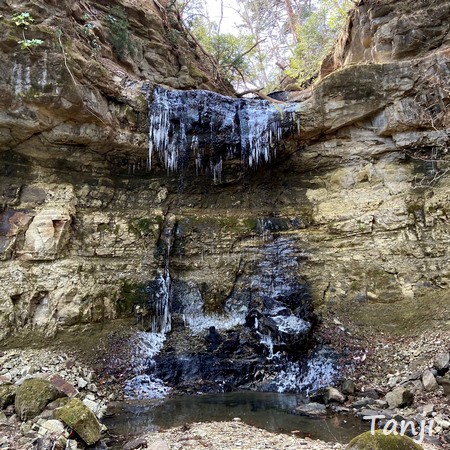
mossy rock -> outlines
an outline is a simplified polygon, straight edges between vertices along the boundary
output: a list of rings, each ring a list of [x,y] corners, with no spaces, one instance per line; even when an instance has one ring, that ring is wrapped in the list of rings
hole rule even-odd
[[[416,443],[410,438],[406,436],[394,435],[393,434],[385,435],[381,430],[377,430],[372,434],[371,430],[356,437],[350,442],[346,448],[346,450],[423,450],[423,447]]]
[[[44,410],[48,403],[66,395],[63,392],[57,389],[50,381],[38,378],[32,378],[24,381],[17,389],[15,399],[15,410],[21,420],[24,421],[34,418]]]
[[[12,404],[14,404],[14,401],[16,393],[17,387],[10,383],[5,383],[0,385],[0,409],[3,409]]]
[[[63,422],[73,429],[86,444],[90,445],[98,442],[101,436],[101,426],[92,410],[85,405],[77,398],[73,398],[62,407],[55,409],[53,413],[54,418]]]

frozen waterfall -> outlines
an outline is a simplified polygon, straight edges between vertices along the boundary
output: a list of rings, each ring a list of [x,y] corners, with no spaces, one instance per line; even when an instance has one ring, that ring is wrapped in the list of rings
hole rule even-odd
[[[154,91],[152,100],[149,104],[149,168],[151,168],[154,153],[157,153],[168,173],[173,173],[193,163],[197,174],[201,170],[210,172],[216,183],[221,181],[221,173],[224,159],[240,158],[246,166],[253,167],[269,162],[274,158],[283,138],[299,131],[299,120],[298,105],[293,103],[275,104],[265,100],[247,99],[237,99],[202,90],[183,91],[169,90],[157,86]]]

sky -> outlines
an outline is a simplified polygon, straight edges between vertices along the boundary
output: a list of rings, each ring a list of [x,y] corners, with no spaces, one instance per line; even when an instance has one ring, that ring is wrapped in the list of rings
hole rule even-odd
[[[232,8],[237,9],[237,4],[235,0],[223,0],[224,7],[223,8],[223,16],[221,24],[221,32],[227,33],[238,34],[237,25],[240,21],[238,14]],[[221,14],[221,0],[205,0],[211,19],[218,24]]]

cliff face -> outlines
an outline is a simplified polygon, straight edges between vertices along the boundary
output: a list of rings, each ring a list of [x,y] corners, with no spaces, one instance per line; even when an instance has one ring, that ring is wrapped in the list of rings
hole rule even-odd
[[[176,312],[183,314],[190,304],[210,313],[246,314],[268,288],[267,273],[279,276],[275,283],[285,280],[275,267],[291,275],[296,287],[324,313],[342,316],[362,325],[390,332],[449,321],[447,294],[450,273],[448,249],[450,208],[448,168],[450,51],[449,46],[449,1],[362,1],[349,20],[348,30],[334,56],[334,71],[309,91],[289,94],[298,104],[301,132],[287,142],[275,161],[250,171],[233,158],[224,162],[222,179],[218,182],[193,170],[167,175],[159,163],[151,173],[146,173],[148,137],[147,106],[148,81],[176,88],[204,88],[226,93],[226,88],[204,64],[206,57],[184,40],[167,8],[151,1],[145,10],[122,0],[135,56],[115,57],[108,42],[108,2],[80,2],[75,5],[36,1],[20,4],[20,11],[29,11],[36,21],[24,31],[26,38],[42,39],[45,43],[29,51],[17,48],[23,30],[8,21],[19,5],[7,0],[0,8],[2,24],[0,83],[1,200],[0,259],[0,335],[31,329],[51,334],[64,326],[112,319],[142,300],[141,287],[154,279],[158,270],[169,264]]]

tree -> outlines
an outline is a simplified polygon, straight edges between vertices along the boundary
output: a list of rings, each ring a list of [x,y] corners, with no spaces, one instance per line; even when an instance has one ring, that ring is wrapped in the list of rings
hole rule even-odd
[[[297,31],[298,41],[294,51],[294,56],[291,58],[289,67],[285,72],[290,76],[296,79],[301,83],[313,78],[318,72],[322,62],[332,49],[336,39],[344,24],[350,8],[353,4],[350,0],[322,0],[317,2],[309,12]]]

